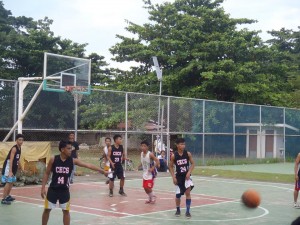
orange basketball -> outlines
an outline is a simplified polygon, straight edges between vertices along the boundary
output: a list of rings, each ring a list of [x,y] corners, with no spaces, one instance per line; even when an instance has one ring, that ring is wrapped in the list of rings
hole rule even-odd
[[[249,207],[250,208],[255,208],[259,206],[260,204],[261,199],[259,194],[256,190],[252,189],[248,189],[250,190],[246,190],[243,194],[241,198],[241,199],[245,206]]]

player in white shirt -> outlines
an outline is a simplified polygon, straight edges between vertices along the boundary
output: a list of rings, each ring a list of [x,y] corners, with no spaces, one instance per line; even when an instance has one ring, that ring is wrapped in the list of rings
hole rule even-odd
[[[105,171],[111,172],[110,165],[110,163],[107,157],[109,148],[111,148],[111,138],[107,137],[106,136],[105,140],[104,155],[103,155],[105,159],[105,163],[104,170]],[[112,175],[111,174],[110,172],[108,176],[107,175],[108,179],[106,182],[106,184],[109,184],[109,181],[111,177],[108,177]]]
[[[159,160],[157,159],[153,153],[149,151],[149,142],[145,141],[142,141],[140,145],[141,153],[141,165],[143,169],[143,187],[149,198],[145,203],[147,204],[151,203],[151,204],[155,203],[156,198],[152,190],[154,185],[154,179],[157,173],[156,168],[157,166],[159,169],[160,165]]]

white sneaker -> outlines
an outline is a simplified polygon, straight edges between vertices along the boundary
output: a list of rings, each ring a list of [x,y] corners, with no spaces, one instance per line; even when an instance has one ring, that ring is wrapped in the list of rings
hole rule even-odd
[[[300,206],[297,202],[293,204],[293,207],[296,208],[300,208]]]

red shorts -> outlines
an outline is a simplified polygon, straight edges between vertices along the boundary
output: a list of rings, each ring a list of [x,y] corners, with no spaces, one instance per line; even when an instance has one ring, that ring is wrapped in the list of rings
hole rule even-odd
[[[153,188],[154,184],[154,179],[148,180],[143,179],[143,188]]]
[[[295,189],[296,191],[300,191],[300,178],[299,180],[295,182]]]

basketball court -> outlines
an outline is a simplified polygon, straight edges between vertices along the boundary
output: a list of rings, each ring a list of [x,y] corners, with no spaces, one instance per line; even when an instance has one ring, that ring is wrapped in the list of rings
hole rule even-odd
[[[191,211],[192,215],[192,219],[186,219],[184,215],[185,197],[182,198],[182,214],[179,218],[174,216],[175,211],[174,194],[174,187],[169,176],[157,178],[155,184],[155,193],[158,201],[154,204],[145,204],[146,195],[141,187],[142,181],[138,177],[136,172],[128,172],[129,178],[125,184],[125,190],[128,196],[124,198],[117,193],[118,188],[115,188],[114,198],[108,197],[108,188],[104,183],[105,179],[100,175],[89,177],[78,177],[76,181],[70,188],[71,194],[71,224],[84,224],[88,225],[101,224],[163,224],[167,225],[172,224],[228,224],[237,225],[258,224],[267,225],[272,224],[289,225],[300,213],[300,209],[293,209],[292,202],[293,185],[247,181],[215,178],[197,177],[192,177],[195,187],[192,193],[192,206]],[[43,209],[43,201],[40,196],[40,185],[13,188],[12,194],[17,200],[10,206],[0,206],[1,215],[0,220],[0,224],[29,224],[33,225],[41,223],[41,217]],[[259,208],[253,209],[249,209],[243,206],[240,201],[241,194],[248,188],[253,188],[260,192],[262,197],[262,202]],[[62,213],[60,209],[56,209],[51,212],[49,223],[54,225],[62,224]],[[0,189],[0,194],[2,194],[3,189]],[[118,187],[118,181],[115,186]],[[133,173],[136,175],[129,175]]]
[[[155,192],[157,199],[156,204],[144,204],[147,197],[142,187],[141,172],[127,172],[128,177],[125,183],[125,191],[128,196],[124,198],[118,194],[118,182],[116,182],[114,198],[108,197],[108,186],[104,184],[105,178],[101,175],[94,175],[78,177],[75,182],[70,188],[71,196],[71,224],[91,225],[102,224],[138,224],[142,225],[151,224],[163,225],[186,224],[213,224],[248,225],[252,224],[269,225],[289,225],[294,219],[300,215],[300,209],[292,208],[293,198],[293,184],[285,184],[225,179],[214,177],[192,177],[195,187],[192,193],[191,219],[186,219],[184,215],[185,211],[185,197],[182,197],[182,217],[175,217],[174,186],[169,175],[161,172],[155,182]],[[44,73],[42,78],[35,78],[43,81],[23,112],[23,92],[29,80],[28,78],[23,78],[20,83],[18,120],[4,140],[5,142],[18,125],[18,132],[22,132],[22,121],[38,95],[42,90],[62,93],[69,92],[74,96],[74,129],[77,133],[77,118],[78,104],[84,95],[91,95],[91,61],[67,56],[61,56],[45,52]],[[17,200],[11,205],[0,205],[0,224],[27,224],[34,225],[41,224],[44,200],[40,196],[41,185],[29,186],[14,188],[11,193]],[[240,199],[243,192],[250,188],[254,188],[262,195],[261,205],[255,209],[249,209],[241,204]],[[51,212],[48,224],[53,225],[62,224],[62,213],[60,209],[56,209]],[[126,116],[125,121],[124,149],[127,149],[128,119]],[[163,121],[164,115],[159,103],[158,121]],[[163,127],[161,122],[160,131],[155,132],[162,134]],[[0,196],[3,192],[3,188],[0,188]]]

